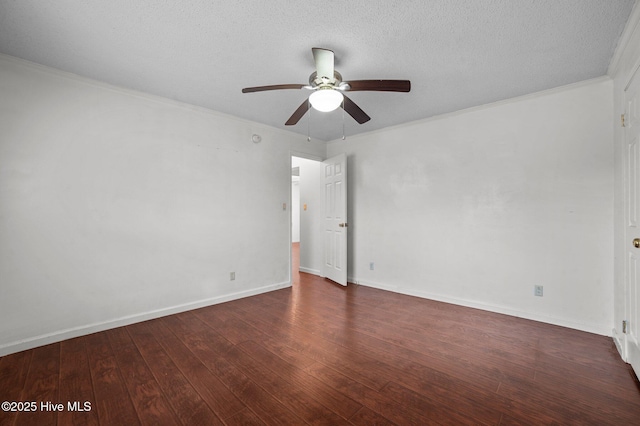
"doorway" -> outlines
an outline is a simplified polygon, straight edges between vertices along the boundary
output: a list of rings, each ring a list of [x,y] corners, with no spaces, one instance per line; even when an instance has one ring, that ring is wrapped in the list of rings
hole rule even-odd
[[[299,272],[321,275],[322,248],[322,241],[321,236],[323,199],[322,192],[322,179],[323,163],[318,159],[307,158],[291,154],[291,250],[292,284],[299,278]]]

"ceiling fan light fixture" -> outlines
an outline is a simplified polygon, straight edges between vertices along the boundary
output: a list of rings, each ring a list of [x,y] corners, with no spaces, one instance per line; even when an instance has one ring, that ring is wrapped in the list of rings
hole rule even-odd
[[[315,70],[309,77],[309,84],[281,84],[243,88],[241,93],[247,93],[288,89],[306,89],[312,91],[311,95],[304,100],[285,123],[286,127],[296,125],[303,116],[312,108],[322,112],[332,111],[340,107],[358,123],[362,125],[371,119],[361,108],[346,95],[341,92],[350,91],[402,92],[409,92],[411,88],[410,80],[357,80],[343,81],[342,76],[335,68],[334,52],[328,49],[320,48],[312,48],[315,65]]]
[[[328,112],[332,111],[336,109],[341,105],[343,101],[343,97],[342,93],[338,91],[331,88],[327,88],[325,89],[319,89],[312,93],[309,98],[309,101],[313,107],[315,109],[322,112]]]

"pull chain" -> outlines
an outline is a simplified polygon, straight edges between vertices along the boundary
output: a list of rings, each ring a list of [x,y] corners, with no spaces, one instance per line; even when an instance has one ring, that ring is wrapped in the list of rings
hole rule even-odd
[[[307,141],[309,142],[311,141],[310,134],[310,127],[311,113],[311,109],[313,108],[308,108],[308,121],[307,119],[308,125],[308,133]],[[307,99],[307,105],[309,101]]]
[[[343,97],[342,106],[342,140],[345,140],[345,116],[344,103],[344,99]]]

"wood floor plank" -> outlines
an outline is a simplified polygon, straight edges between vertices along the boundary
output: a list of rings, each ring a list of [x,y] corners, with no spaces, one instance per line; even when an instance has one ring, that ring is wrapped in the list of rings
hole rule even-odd
[[[555,423],[565,425],[575,424],[577,425],[600,424],[620,424],[620,423],[601,419],[599,415],[594,416],[591,410],[575,400],[575,395],[564,395],[554,392],[554,389],[540,386],[533,380],[510,379],[509,381],[501,383],[497,393],[518,402],[523,406],[530,407],[534,411],[549,418],[553,418]]]
[[[158,341],[152,327],[148,322],[128,326],[127,329],[133,341],[152,372],[157,382],[161,386],[168,401],[180,421],[184,424],[196,424],[219,425],[224,424],[207,405],[180,370]]]
[[[0,358],[0,398],[2,401],[15,402],[22,401],[23,391],[31,361],[34,351],[23,351]],[[6,426],[13,425],[18,414],[17,408],[16,411],[0,411],[0,426]]]
[[[425,407],[404,406],[400,404],[395,400],[358,382],[353,380],[330,367],[318,363],[307,368],[308,372],[324,382],[329,386],[333,387],[374,412],[387,419],[400,425],[406,424],[425,425],[441,425],[441,423],[431,417],[426,413],[421,410]]]
[[[306,355],[302,352],[294,349],[289,343],[292,337],[279,339],[269,339],[266,335],[257,341],[259,341],[261,346],[272,353],[277,355],[278,357],[296,368],[303,370],[310,365],[318,362],[311,357]]]
[[[90,426],[99,424],[95,403],[95,398],[88,356],[86,350],[86,339],[81,337],[60,342],[60,391],[59,400],[65,405],[65,409],[58,414],[58,425],[83,425]]]
[[[126,328],[122,327],[105,332],[114,351],[115,357],[135,409],[142,424],[149,425],[176,425],[180,423],[164,395],[162,389],[155,379],[144,359],[133,342]]]
[[[253,341],[245,341],[237,347],[250,356],[257,363],[262,371],[269,370],[280,377],[286,382],[288,386],[303,390],[326,408],[334,412],[345,419],[349,419],[357,411],[363,406],[354,401],[310,375],[301,368],[286,362],[275,353],[271,352],[263,346]]]
[[[225,347],[223,338],[210,330],[196,334],[187,334],[180,336],[186,345],[210,371],[214,372],[225,384],[235,396],[248,406],[263,421],[268,424],[281,425],[297,425],[304,424],[303,420],[247,377],[244,373],[224,357],[225,349],[220,349]]]
[[[374,411],[368,408],[363,406],[349,419],[349,423],[354,425],[371,426],[390,426],[395,424]]]
[[[537,351],[537,356],[535,361],[536,371],[546,372],[555,376],[564,376],[581,377],[587,380],[596,383],[598,388],[607,387],[612,393],[628,388],[629,384],[627,380],[628,373],[614,364],[605,369],[595,369],[588,366],[564,359],[560,359],[550,354],[545,353],[541,351]],[[610,341],[611,349],[615,350],[615,344]],[[623,392],[624,396],[629,394]]]
[[[59,406],[59,379],[60,357],[60,344],[58,343],[44,346],[34,349],[23,391],[19,401],[35,401],[39,408],[34,412],[23,411],[19,412],[15,420],[16,424],[27,425],[36,425],[41,426],[57,424],[57,416],[60,411]]]
[[[395,382],[390,382],[384,387],[380,393],[395,401],[401,406],[417,409],[422,413],[430,418],[436,419],[440,424],[459,425],[496,424],[500,421],[501,413],[497,412],[484,412],[482,417],[478,417],[478,410],[468,410],[468,407],[459,407],[452,401],[448,404],[443,405],[429,397],[409,389]]]
[[[558,400],[567,402],[573,405],[584,407],[584,411],[591,411],[594,416],[601,416],[603,420],[608,419],[618,419],[621,425],[625,423],[630,424],[634,421],[640,419],[640,400],[632,401],[622,400],[615,394],[610,393],[594,386],[585,386],[585,381],[580,379],[568,381],[558,382],[556,378],[547,374],[541,372],[536,375],[535,381],[537,386],[542,389],[549,389],[549,396],[555,396]]]
[[[86,337],[86,346],[94,390],[95,402],[95,407],[100,423],[104,425],[121,424],[134,425],[141,424],[136,411],[126,387],[108,340],[106,333],[96,333]]]
[[[307,392],[304,386],[290,382],[282,378],[282,376],[264,367],[245,352],[235,347],[228,352],[232,362],[246,374],[248,378],[262,388],[292,411],[306,423],[312,425],[334,425],[345,422],[345,419],[334,412],[331,408],[324,405]]]
[[[296,324],[291,324],[288,330],[296,330],[292,333],[295,338],[289,339],[289,346],[305,354],[312,359],[322,363],[334,365],[347,375],[374,389],[379,389],[387,383],[388,379],[378,374],[371,374],[372,370],[379,374],[384,367],[376,360],[366,354],[360,354],[356,358],[350,349],[335,344],[323,339],[315,334],[313,339],[309,339],[309,332]],[[291,333],[287,332],[279,332],[275,325],[284,320],[280,315],[260,310],[260,321],[270,321],[261,323],[251,322],[257,327],[262,327],[265,334],[275,336],[275,340],[287,338]]]
[[[220,309],[212,309],[200,310],[196,313],[200,319],[204,321],[212,328],[213,328],[226,339],[235,344],[247,340],[260,336],[260,332],[245,322],[234,317],[230,317],[221,315],[224,311],[224,303]]]
[[[267,425],[267,423],[263,422],[256,414],[249,409],[245,408],[231,417],[225,419],[225,424],[228,426],[250,426]]]
[[[244,410],[245,406],[240,400],[231,393],[228,387],[199,360],[182,342],[172,331],[170,326],[174,321],[170,318],[163,318],[163,320],[148,325],[154,326],[154,331],[161,337],[160,342],[162,346],[185,376],[189,378],[191,383],[194,388],[217,416],[224,420]]]

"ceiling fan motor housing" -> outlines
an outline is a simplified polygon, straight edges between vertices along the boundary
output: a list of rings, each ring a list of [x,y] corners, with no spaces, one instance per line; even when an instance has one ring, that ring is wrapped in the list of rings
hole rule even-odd
[[[318,77],[316,70],[310,75],[309,79],[309,83],[311,87],[315,89],[321,87],[325,86],[329,86],[335,88],[340,85],[342,81],[342,77],[339,72],[334,70],[334,75],[333,79],[329,79],[326,77]]]

